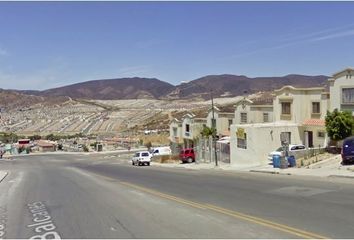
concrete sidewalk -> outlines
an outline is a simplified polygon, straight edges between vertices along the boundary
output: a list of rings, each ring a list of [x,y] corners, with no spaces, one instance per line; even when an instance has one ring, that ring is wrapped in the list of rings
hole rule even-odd
[[[152,165],[156,166],[178,168],[192,169],[196,170],[211,169],[228,171],[245,172],[265,173],[270,174],[292,175],[303,176],[331,177],[337,177],[354,178],[354,165],[347,165],[345,166],[341,165],[341,155],[335,155],[330,158],[305,167],[299,168],[291,168],[283,169],[275,168],[271,165],[259,165],[255,166],[245,165],[232,165],[221,162],[219,164],[216,168],[215,163],[194,163],[190,164],[170,163],[171,164],[152,163]]]
[[[8,172],[4,171],[0,171],[0,182],[2,182],[2,181],[8,174]]]

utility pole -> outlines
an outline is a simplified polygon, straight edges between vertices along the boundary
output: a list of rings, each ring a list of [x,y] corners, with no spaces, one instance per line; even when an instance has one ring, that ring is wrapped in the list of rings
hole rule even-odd
[[[216,143],[216,122],[214,112],[214,106],[212,90],[210,92],[211,97],[212,109],[212,122],[211,126],[213,130],[212,138],[214,145],[215,162],[215,166],[218,166],[217,154]]]

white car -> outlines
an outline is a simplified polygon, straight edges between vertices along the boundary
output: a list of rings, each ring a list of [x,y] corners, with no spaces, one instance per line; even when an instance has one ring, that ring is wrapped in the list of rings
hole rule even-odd
[[[149,167],[151,160],[151,154],[147,151],[139,151],[141,152],[136,152],[132,158],[132,165],[140,165],[138,166],[144,165],[148,165]]]
[[[283,154],[283,147],[279,147],[278,149],[268,154],[268,159],[269,161],[273,161],[273,156],[282,156]],[[287,151],[292,152],[300,150],[304,150],[305,148],[305,146],[301,144],[290,144],[289,146],[289,150]]]

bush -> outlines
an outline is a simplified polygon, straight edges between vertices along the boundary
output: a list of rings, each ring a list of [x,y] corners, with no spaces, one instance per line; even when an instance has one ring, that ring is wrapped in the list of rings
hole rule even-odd
[[[149,140],[149,142],[145,143],[145,148],[146,146],[148,150],[150,150],[152,146],[152,144]]]
[[[85,152],[89,152],[89,150],[87,146],[85,145],[83,145],[83,151]]]
[[[352,116],[350,112],[345,112],[347,111],[341,112],[337,110],[339,109],[335,109],[332,113],[328,111],[327,110],[327,114],[325,118],[325,124],[327,133],[331,140],[337,141],[342,140],[352,135],[352,133],[354,125],[354,121]]]

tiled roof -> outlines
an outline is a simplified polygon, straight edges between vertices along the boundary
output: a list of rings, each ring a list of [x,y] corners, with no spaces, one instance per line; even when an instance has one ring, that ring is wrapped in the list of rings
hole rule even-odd
[[[271,105],[273,104],[274,94],[270,92],[264,92],[262,93],[256,97],[251,99],[252,103],[253,101],[252,105]]]
[[[310,126],[325,126],[325,120],[321,119],[306,119],[303,123],[303,125]]]
[[[222,106],[216,106],[219,108],[220,112],[229,113],[234,113],[235,109],[234,105],[226,105]]]

